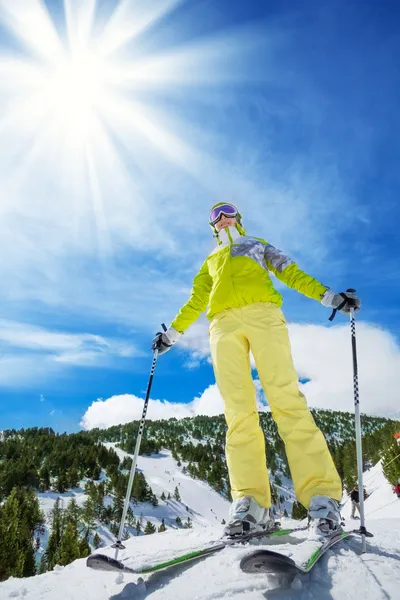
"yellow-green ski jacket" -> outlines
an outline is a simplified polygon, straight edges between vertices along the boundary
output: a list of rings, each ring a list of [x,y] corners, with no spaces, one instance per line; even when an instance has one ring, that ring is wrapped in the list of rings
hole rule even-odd
[[[309,297],[320,301],[327,287],[303,271],[284,253],[262,239],[243,235],[235,226],[221,230],[218,237],[218,246],[208,257],[194,279],[190,297],[171,324],[173,328],[180,332],[184,332],[208,306],[207,317],[211,320],[221,311],[232,308],[240,308],[256,302],[272,302],[281,307],[283,297],[274,287],[270,277],[269,271],[288,286]]]

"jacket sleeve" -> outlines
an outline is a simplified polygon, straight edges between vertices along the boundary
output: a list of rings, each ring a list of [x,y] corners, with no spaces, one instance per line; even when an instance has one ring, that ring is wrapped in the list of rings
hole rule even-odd
[[[212,279],[209,273],[208,268],[207,261],[205,261],[196,277],[194,278],[193,285],[189,299],[179,311],[177,315],[171,324],[174,329],[182,333],[199,317],[200,313],[206,309],[212,287]]]
[[[300,269],[294,261],[287,255],[270,244],[266,243],[264,254],[268,269],[274,273],[277,278],[291,288],[294,289],[308,297],[320,301],[328,287],[324,285]]]

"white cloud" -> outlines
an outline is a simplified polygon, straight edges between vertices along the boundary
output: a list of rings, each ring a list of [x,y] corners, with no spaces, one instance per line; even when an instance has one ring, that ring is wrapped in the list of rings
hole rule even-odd
[[[95,427],[103,428],[140,419],[143,411],[144,399],[133,395],[126,394],[111,397],[105,400],[101,399],[94,401],[84,414],[80,424],[85,429],[91,429]],[[165,400],[150,400],[147,413],[146,419],[152,420],[190,417],[198,415],[217,415],[223,413],[223,402],[216,384],[209,386],[202,394],[191,402],[186,404],[169,402]]]
[[[14,348],[22,348],[32,350],[58,352],[59,358],[71,356],[79,350],[83,354],[90,350],[100,352],[106,352],[116,354],[123,356],[132,356],[138,353],[132,345],[128,345],[125,341],[114,339],[107,339],[99,335],[84,333],[69,333],[54,331],[33,325],[2,319],[0,319],[0,342]]]
[[[142,415],[144,400],[133,395],[126,394],[111,397],[105,400],[101,399],[94,401],[84,414],[80,424],[83,428],[88,430],[96,427],[103,428],[140,419]],[[212,384],[199,396],[194,398],[192,402],[184,404],[150,399],[146,419],[152,420],[167,419],[174,417],[178,419],[200,415],[215,416],[224,413],[222,397],[216,384]],[[260,385],[257,379],[255,385],[257,396],[257,403],[259,410],[266,410],[265,404],[260,393]]]
[[[141,419],[144,403],[144,399],[133,395],[126,394],[111,397],[105,400],[99,399],[93,402],[83,416],[80,424],[85,429],[102,428]],[[150,420],[167,419],[173,416],[179,418],[193,416],[190,405],[150,399],[146,418]]]
[[[293,324],[289,327],[295,365],[300,376],[312,380],[301,386],[310,406],[353,411],[353,375],[350,330],[349,325],[330,327]],[[360,406],[362,412],[386,415],[399,413],[399,396],[398,375],[400,368],[400,348],[395,338],[388,332],[373,324],[357,322],[357,351],[358,357]]]
[[[107,338],[98,335],[86,333],[66,333],[14,321],[0,319],[0,386],[9,387],[16,387],[27,386],[33,382],[37,384],[44,381],[48,378],[60,375],[67,367],[117,367],[123,359],[132,356],[140,356],[141,352],[125,340],[116,338]],[[40,400],[45,400],[41,395]]]

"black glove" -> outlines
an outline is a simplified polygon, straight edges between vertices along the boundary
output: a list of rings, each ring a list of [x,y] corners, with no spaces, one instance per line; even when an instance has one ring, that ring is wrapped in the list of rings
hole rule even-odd
[[[179,338],[181,334],[174,329],[175,328],[170,327],[166,332],[158,332],[153,339],[152,344],[152,351],[158,350],[159,355],[166,353]]]

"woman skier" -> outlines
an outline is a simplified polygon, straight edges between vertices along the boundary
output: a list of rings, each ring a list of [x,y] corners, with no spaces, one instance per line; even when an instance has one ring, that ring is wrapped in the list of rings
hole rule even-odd
[[[349,300],[357,311],[361,303],[355,294],[338,294],[305,273],[285,254],[262,239],[247,236],[243,227],[240,213],[233,204],[219,203],[212,208],[209,220],[217,242],[215,250],[208,256],[194,280],[190,298],[180,310],[167,331],[156,333],[152,348],[162,354],[169,350],[184,332],[208,306],[207,316],[210,321],[209,335],[215,378],[224,403],[224,410],[228,429],[226,439],[226,457],[233,501],[230,508],[226,533],[233,536],[255,528],[271,529],[274,525],[265,450],[265,439],[259,424],[255,387],[252,379],[249,351],[253,354],[259,377],[280,435],[284,442],[297,499],[307,508],[312,535],[328,535],[340,527],[341,520],[338,503],[342,496],[342,485],[323,435],[316,425],[298,385],[298,377],[293,365],[287,328],[281,308],[282,298],[273,286],[269,272],[290,287],[328,307],[349,313]]]

